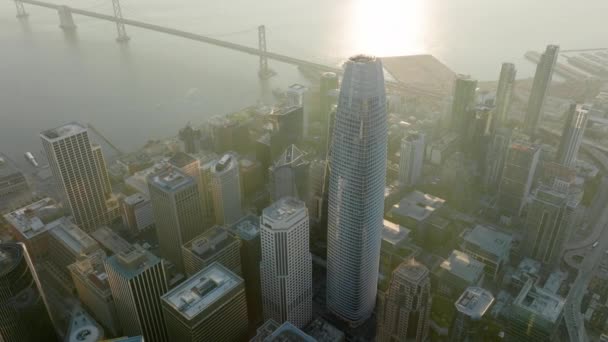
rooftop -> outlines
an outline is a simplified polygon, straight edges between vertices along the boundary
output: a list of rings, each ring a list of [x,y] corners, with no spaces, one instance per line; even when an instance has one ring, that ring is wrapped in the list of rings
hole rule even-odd
[[[298,166],[307,162],[304,158],[306,154],[297,147],[297,146],[293,144],[288,146],[285,151],[281,154],[275,162],[273,166],[275,168],[286,166],[294,166],[292,167]]]
[[[30,239],[50,229],[47,224],[63,216],[63,209],[52,199],[48,197],[4,215],[4,218],[17,230],[18,230],[25,239]]]
[[[84,310],[77,310],[72,313],[69,329],[67,333],[66,342],[97,342],[104,336],[103,330],[94,319],[89,316]]]
[[[288,322],[285,322],[276,330],[269,336],[263,342],[317,342],[317,340],[306,334],[304,332]]]
[[[383,228],[382,233],[382,239],[388,242],[393,245],[396,245],[403,241],[407,240],[410,234],[410,230],[398,224],[389,221],[385,219]]]
[[[400,200],[400,202],[394,205],[391,212],[400,216],[410,217],[418,221],[422,221],[431,215],[436,210],[444,206],[445,200],[419,191],[413,191]]]
[[[309,324],[305,330],[307,334],[308,334],[319,342],[337,342],[344,341],[345,337],[344,333],[332,325],[328,322],[321,318],[317,318]]]
[[[236,157],[230,153],[227,153],[222,156],[215,164],[215,165],[212,169],[213,172],[217,173],[221,173],[228,170],[229,170],[239,166],[236,162]]]
[[[131,206],[148,200],[148,198],[144,195],[143,194],[138,192],[127,197],[123,200],[126,204]]]
[[[148,177],[148,182],[151,186],[155,186],[165,191],[176,191],[185,187],[190,186],[196,182],[193,179],[178,169],[172,168],[168,168],[159,172]]]
[[[248,214],[240,219],[229,228],[231,231],[244,240],[251,240],[259,236],[259,222],[260,218],[256,215]]]
[[[236,240],[233,236],[229,234],[225,228],[221,226],[214,226],[183,245],[185,249],[190,250],[202,259],[207,259],[223,248]]]
[[[59,127],[48,130],[42,132],[41,135],[48,140],[55,140],[73,135],[87,131],[87,127],[77,122],[72,122],[66,124]]]
[[[509,253],[511,245],[513,239],[512,235],[506,234],[482,225],[476,225],[474,229],[467,233],[464,238],[466,242],[474,245],[483,250],[499,257],[503,256]]]
[[[86,233],[73,223],[64,217],[52,222],[48,224],[50,231],[50,235],[60,241],[75,254],[87,254],[99,248],[98,243]]]
[[[429,275],[429,271],[427,267],[412,258],[408,260],[403,262],[395,269],[394,273],[402,276],[409,281],[416,284],[420,282]]]
[[[91,285],[101,292],[109,292],[110,288],[109,287],[108,277],[104,267],[103,262],[106,257],[104,250],[99,250],[94,252],[86,258],[76,262],[69,266],[69,269],[74,273],[81,277],[84,281]]]
[[[192,319],[222,298],[225,294],[243,283],[243,280],[219,263],[215,262],[206,268],[200,271],[164,295],[162,296],[162,300],[188,320]]]
[[[266,320],[263,324],[256,329],[256,335],[249,341],[252,342],[262,342],[264,341],[266,337],[270,336],[280,325],[275,321],[271,318],[271,319]]]
[[[494,302],[494,296],[489,291],[479,287],[468,287],[463,293],[456,302],[455,306],[458,311],[476,320],[480,319]]]
[[[100,243],[103,247],[111,252],[111,253],[116,254],[126,251],[132,250],[132,245],[108,227],[103,225],[91,233],[91,236]]]
[[[361,63],[368,63],[373,62],[377,59],[376,58],[375,56],[360,54],[350,57],[348,60],[352,62]]]
[[[284,220],[288,220],[292,217],[296,215],[301,209],[305,209],[305,203],[302,201],[292,197],[284,197],[279,200],[275,202],[268,207],[263,210],[263,218],[269,218],[275,221]]]
[[[564,299],[536,286],[533,280],[529,280],[514,301],[513,304],[522,308],[553,323],[556,323],[560,317],[565,303]]]
[[[106,263],[125,278],[130,279],[135,277],[150,267],[159,263],[162,262],[159,258],[139,245],[135,245],[128,250],[121,252],[106,259]]]
[[[473,283],[477,281],[483,271],[484,265],[483,263],[474,259],[465,253],[458,250],[454,250],[449,257],[441,263],[440,267],[445,270],[470,283]]]
[[[197,159],[184,152],[177,152],[173,157],[169,159],[169,163],[174,166],[178,168],[182,168],[185,166],[197,161]]]

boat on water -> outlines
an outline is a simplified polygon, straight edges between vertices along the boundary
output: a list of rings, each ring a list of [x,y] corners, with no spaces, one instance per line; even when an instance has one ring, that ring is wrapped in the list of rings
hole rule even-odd
[[[26,152],[24,155],[27,161],[35,167],[39,167],[39,165],[37,161],[31,152]]]

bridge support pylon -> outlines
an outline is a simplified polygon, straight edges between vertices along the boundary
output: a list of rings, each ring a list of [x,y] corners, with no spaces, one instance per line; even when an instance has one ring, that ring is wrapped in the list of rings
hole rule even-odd
[[[268,58],[264,55],[267,51],[265,26],[261,24],[258,28],[258,46],[261,54],[259,61],[259,69],[258,74],[261,79],[268,79],[277,74],[273,70],[268,67]]]
[[[24,8],[23,2],[19,0],[15,0],[14,2],[16,7],[17,12],[16,17],[19,18],[26,18],[28,15]]]
[[[60,6],[57,10],[58,12],[60,23],[59,27],[67,31],[71,31],[76,29],[76,25],[75,25],[70,7],[66,6]]]
[[[116,20],[117,36],[116,41],[120,43],[124,43],[129,41],[130,37],[127,35],[125,26],[123,20],[122,12],[119,0],[112,0],[114,15]]]

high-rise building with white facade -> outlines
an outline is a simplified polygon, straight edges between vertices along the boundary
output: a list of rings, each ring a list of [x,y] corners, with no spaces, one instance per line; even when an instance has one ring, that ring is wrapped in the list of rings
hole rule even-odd
[[[133,248],[110,257],[104,262],[112,295],[114,299],[117,315],[122,327],[122,333],[127,336],[143,335],[145,341],[158,342],[169,341],[161,307],[161,296],[167,292],[168,288],[163,260],[139,246],[134,246]]]
[[[557,162],[562,165],[569,168],[574,167],[577,159],[578,152],[580,148],[587,123],[589,112],[587,108],[580,104],[572,104],[566,114],[566,119],[563,130],[557,155]]]
[[[284,197],[264,210],[260,221],[262,254],[260,265],[264,319],[273,319],[280,323],[288,321],[301,328],[310,322],[312,318],[312,260],[309,248],[309,220],[305,203],[292,197]]]
[[[479,323],[488,310],[494,302],[494,297],[491,292],[480,287],[470,287],[466,289],[455,303],[456,313],[450,329],[450,342],[473,341],[478,341],[477,335],[481,332]]]
[[[86,127],[80,123],[72,122],[56,128],[44,131],[40,135],[49,163],[52,172],[60,189],[64,193],[67,204],[72,213],[75,223],[85,231],[91,231],[97,226],[107,223],[112,215],[109,211],[106,201],[108,188],[107,179],[107,172],[104,171],[103,158],[100,158],[101,151],[94,151]]]
[[[210,173],[213,202],[213,207],[217,224],[229,225],[234,223],[240,219],[243,215],[241,199],[241,189],[239,171],[239,164],[235,155],[228,153],[219,159],[212,167]]]
[[[169,168],[149,177],[148,181],[150,194],[161,256],[167,259],[176,266],[178,270],[184,271],[181,245],[203,232],[202,219],[202,209],[196,180],[177,169]]]
[[[346,63],[338,104],[332,144],[330,181],[329,187],[327,273],[327,304],[331,312],[354,325],[360,324],[371,316],[376,299],[381,237],[383,227],[384,197],[386,174],[387,144],[387,119],[386,100],[382,62],[373,56],[358,55],[350,58]]]
[[[410,132],[402,139],[400,152],[399,175],[399,181],[402,186],[412,186],[417,184],[421,178],[425,151],[425,138],[424,134],[416,132]]]

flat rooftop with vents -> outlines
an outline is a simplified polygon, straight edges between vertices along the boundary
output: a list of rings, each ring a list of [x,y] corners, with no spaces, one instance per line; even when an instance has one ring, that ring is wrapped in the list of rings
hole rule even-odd
[[[77,122],[71,122],[55,128],[47,130],[42,132],[41,135],[48,140],[55,140],[63,138],[77,134],[87,131],[87,127],[82,124]]]
[[[59,218],[63,217],[64,213],[63,209],[52,199],[47,197],[31,204],[4,215],[4,217],[19,233],[25,240],[30,239],[49,230],[51,228],[46,225]]]
[[[189,321],[209,308],[226,294],[243,283],[242,279],[222,265],[218,263],[213,264],[197,273],[185,281],[162,296],[162,300]]]
[[[494,302],[494,296],[489,291],[479,287],[469,287],[462,294],[455,304],[456,309],[463,314],[476,320],[481,318]]]
[[[392,207],[391,214],[400,217],[410,218],[419,222],[424,220],[430,216],[434,212],[444,206],[445,200],[438,197],[423,193],[419,191],[413,191],[400,200],[399,202]]]
[[[106,263],[110,265],[117,272],[121,274],[121,276],[127,279],[132,279],[144,271],[149,267],[161,262],[159,258],[139,245],[133,245],[129,250],[121,252],[106,259]]]
[[[169,192],[177,191],[185,187],[190,186],[196,181],[181,171],[177,169],[172,168],[168,168],[157,173],[149,176],[148,182],[151,186],[155,186],[165,191],[171,191]]]

